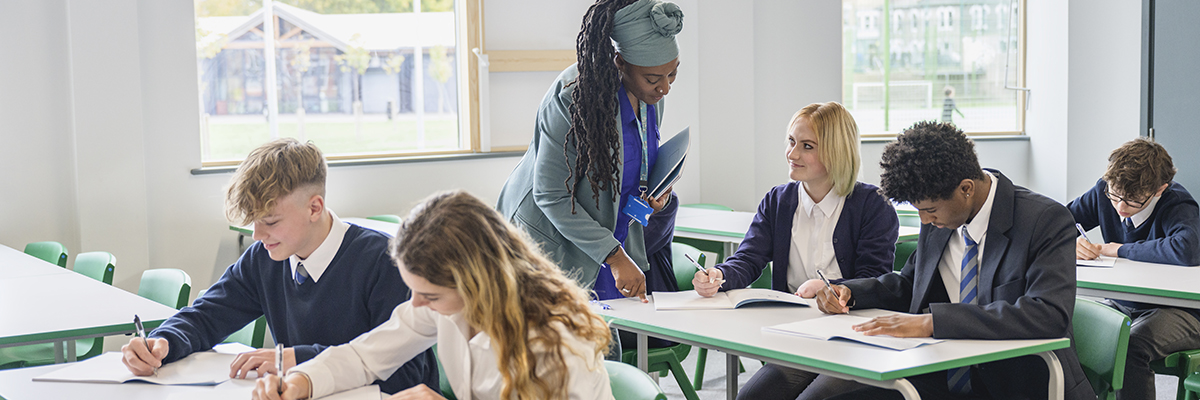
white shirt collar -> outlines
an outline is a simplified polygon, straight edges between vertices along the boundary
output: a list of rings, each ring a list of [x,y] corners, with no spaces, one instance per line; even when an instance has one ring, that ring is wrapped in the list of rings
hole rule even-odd
[[[990,178],[991,185],[985,202],[980,210],[971,221],[965,225],[966,230],[974,241],[981,243],[987,232],[990,215],[993,206],[994,198],[998,184],[996,177],[985,169],[983,172]]]
[[[814,201],[805,188],[801,181],[799,188],[799,198],[801,206],[807,216],[812,217],[812,212],[815,207],[819,207],[826,218],[831,217],[837,210],[838,205],[844,196],[839,196],[834,193],[832,187],[824,197],[822,201],[818,203]]]
[[[1142,224],[1149,219],[1157,203],[1161,196],[1153,196],[1142,210],[1129,217],[1135,228],[1138,228]]]
[[[294,277],[299,263],[303,262],[304,267],[309,276],[314,282],[318,282],[323,273],[327,268],[339,250],[349,226],[348,223],[343,222],[331,209],[326,208],[330,215],[332,220],[330,231],[323,242],[319,246],[307,259],[300,259],[295,253],[289,257],[290,265]]]

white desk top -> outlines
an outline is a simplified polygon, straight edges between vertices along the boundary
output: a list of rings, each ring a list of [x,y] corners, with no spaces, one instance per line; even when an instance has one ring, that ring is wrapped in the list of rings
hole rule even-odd
[[[21,251],[0,245],[0,279],[7,279],[41,275],[49,275],[71,273],[71,271],[29,255]]]
[[[677,210],[675,232],[676,236],[707,240],[739,242],[743,239],[755,216],[753,212],[727,211],[681,207]],[[898,233],[901,237],[919,234],[919,228],[901,226]]]
[[[1118,258],[1112,268],[1092,267],[1077,267],[1077,278],[1079,294],[1096,295],[1110,298],[1144,302],[1149,303],[1194,308],[1200,308],[1200,267],[1190,267],[1141,262]]]
[[[62,274],[49,274],[0,279],[0,320],[0,346],[46,342],[65,339],[94,337],[133,332],[133,314],[138,314],[150,330],[175,313],[174,309],[76,273],[68,271]]]
[[[1069,346],[1069,339],[1019,340],[951,340],[904,351],[897,351],[846,341],[826,341],[786,335],[762,332],[762,327],[823,316],[815,307],[785,307],[745,308],[733,310],[687,310],[655,311],[652,303],[642,304],[634,298],[604,301],[613,309],[600,311],[602,315],[612,318],[615,325],[691,344],[756,358],[808,366],[858,377],[881,381],[1053,350]],[[852,314],[868,316],[892,314],[882,310],[860,310]]]

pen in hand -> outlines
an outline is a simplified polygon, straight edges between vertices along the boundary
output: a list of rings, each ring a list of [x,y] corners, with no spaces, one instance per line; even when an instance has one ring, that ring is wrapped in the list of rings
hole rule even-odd
[[[832,287],[829,281],[823,274],[820,270],[816,270],[818,275],[824,283],[825,285],[839,302],[842,301],[837,293]]]
[[[134,320],[134,324],[136,331],[137,335],[143,339],[143,342],[146,347],[148,354],[149,352],[153,358],[153,352],[148,343],[145,332],[144,327],[141,321],[139,316],[135,313]],[[153,374],[157,374],[157,367],[154,367]]]
[[[708,277],[708,272],[689,255],[685,253],[684,256],[697,268]],[[710,277],[709,283],[717,283],[717,281]],[[726,281],[722,278],[718,283],[722,284]]]
[[[280,377],[280,381],[278,387],[278,394],[283,394],[283,383],[282,379],[283,375],[284,359],[284,347],[282,343],[276,343],[276,349],[275,358],[276,374]]]
[[[1080,234],[1084,239],[1089,241],[1086,232],[1079,223],[1076,223],[1075,225],[1080,233]]]

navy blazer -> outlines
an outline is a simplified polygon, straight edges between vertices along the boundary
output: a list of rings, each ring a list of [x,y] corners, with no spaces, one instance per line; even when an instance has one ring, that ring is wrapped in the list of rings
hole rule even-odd
[[[954,230],[922,225],[916,251],[899,274],[888,274],[872,279],[856,279],[843,282],[850,290],[856,309],[879,308],[916,314],[928,308],[933,318],[933,338],[992,339],[1037,339],[1073,337],[1071,321],[1076,294],[1075,238],[1078,234],[1071,213],[1062,205],[1054,200],[1015,185],[998,171],[989,170],[995,177],[996,192],[993,202],[978,279],[978,304],[950,303],[937,267]],[[994,399],[1045,398],[1048,373],[1044,360],[1035,355],[981,364],[976,368]],[[1072,346],[1054,352],[1062,364],[1066,399],[1096,399],[1095,394],[1080,366],[1072,340]]]
[[[871,278],[890,272],[892,268],[899,225],[897,214],[889,202],[879,194],[876,186],[858,181],[845,201],[832,237],[836,261],[844,278]],[[726,280],[721,289],[734,289],[747,287],[760,276],[768,262],[773,262],[772,289],[788,292],[787,275],[793,218],[799,204],[800,182],[790,182],[772,188],[762,200],[752,223],[737,251],[716,267],[722,270]]]

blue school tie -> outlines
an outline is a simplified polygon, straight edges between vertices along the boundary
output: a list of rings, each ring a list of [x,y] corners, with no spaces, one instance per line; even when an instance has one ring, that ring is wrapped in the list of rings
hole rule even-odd
[[[298,263],[294,276],[294,279],[299,286],[305,282],[309,275],[304,267],[302,263]]]
[[[1125,229],[1125,243],[1131,243],[1139,241],[1135,232],[1137,228],[1133,224],[1131,218],[1125,218],[1123,225]]]
[[[970,236],[964,225],[962,232],[967,247],[961,264],[960,281],[960,304],[975,304],[977,295],[978,272],[979,258],[978,244]],[[970,367],[961,367],[947,371],[948,384],[951,392],[957,394],[967,394],[971,391],[970,378]]]

